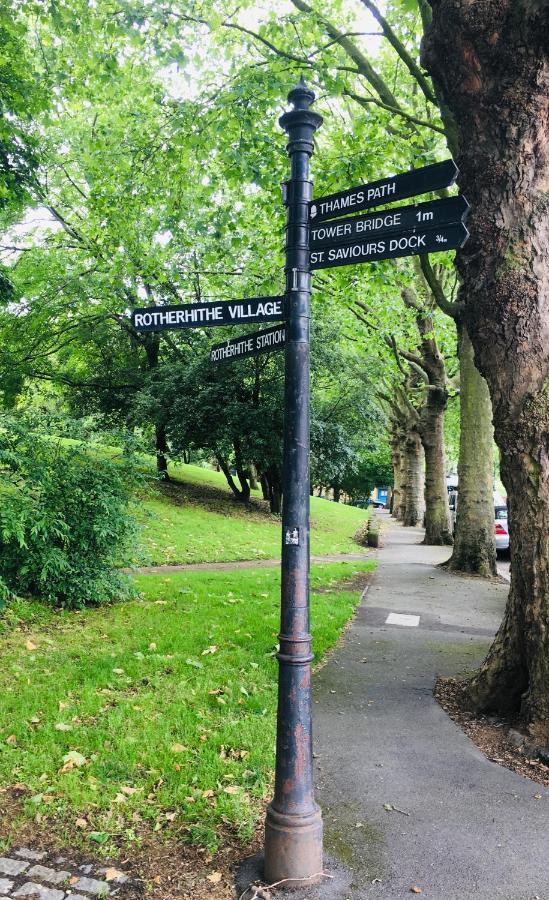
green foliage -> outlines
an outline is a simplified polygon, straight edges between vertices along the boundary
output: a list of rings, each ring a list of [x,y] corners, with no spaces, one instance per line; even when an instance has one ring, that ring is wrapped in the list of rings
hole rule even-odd
[[[142,597],[137,601],[84,612],[77,619],[67,611],[51,612],[49,621],[34,620],[32,607],[15,609],[20,622],[25,621],[25,635],[13,629],[0,637],[0,736],[15,735],[15,743],[3,743],[0,755],[0,785],[13,784],[14,774],[30,788],[20,817],[32,823],[39,811],[50,826],[64,832],[65,845],[83,847],[90,854],[99,840],[113,854],[148,832],[216,849],[228,830],[244,841],[250,837],[270,794],[274,753],[277,692],[276,644],[279,627],[280,570],[275,567],[234,572],[189,572],[169,576],[140,576],[136,581]],[[317,661],[333,646],[359,600],[359,592],[344,589],[355,572],[373,569],[373,561],[314,566],[311,574],[313,643]],[[90,826],[82,831],[73,823],[84,815]],[[199,885],[195,896],[204,896]]]
[[[373,451],[365,451],[362,455],[355,472],[345,479],[343,483],[343,489],[355,500],[361,498],[367,498],[376,486],[389,486],[393,484],[393,470],[390,449],[385,445]]]
[[[39,596],[52,605],[74,608],[100,604],[128,595],[128,584],[113,568],[132,532],[132,520],[128,511],[130,485],[126,471],[109,460],[90,458],[81,448],[64,446],[37,434],[20,422],[3,416],[0,423],[0,578],[8,589],[16,593]]]

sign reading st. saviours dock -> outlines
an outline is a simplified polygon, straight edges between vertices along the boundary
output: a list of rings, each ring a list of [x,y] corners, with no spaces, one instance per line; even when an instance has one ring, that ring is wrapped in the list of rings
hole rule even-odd
[[[284,298],[280,296],[222,302],[195,303],[169,306],[140,308],[132,311],[131,320],[133,328],[139,332],[147,332],[174,329],[218,326],[273,321],[280,321],[284,319]]]

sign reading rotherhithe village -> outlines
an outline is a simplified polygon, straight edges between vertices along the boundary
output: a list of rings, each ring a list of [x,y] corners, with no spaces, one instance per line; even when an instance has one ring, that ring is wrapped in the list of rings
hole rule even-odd
[[[232,301],[199,303],[158,307],[149,307],[134,309],[131,314],[131,324],[137,332],[161,331],[171,329],[206,327],[273,321],[280,321],[284,319],[284,297],[275,296]]]
[[[311,224],[359,211],[445,188],[453,184],[459,172],[453,160],[448,160],[420,168],[316,199],[310,202],[309,209]]]

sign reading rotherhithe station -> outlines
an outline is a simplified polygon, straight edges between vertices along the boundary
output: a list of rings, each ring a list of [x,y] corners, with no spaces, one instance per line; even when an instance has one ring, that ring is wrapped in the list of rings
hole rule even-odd
[[[465,217],[470,207],[466,200],[462,195],[415,205],[397,207],[350,218],[331,220],[310,226],[310,246],[311,250],[340,243],[347,243],[375,236],[418,229],[435,228],[459,222]]]
[[[158,307],[149,307],[134,309],[131,314],[131,322],[134,329],[139,332],[148,332],[175,329],[219,326],[274,321],[284,320],[284,298],[279,296],[232,301],[199,303]]]
[[[214,363],[225,362],[252,356],[284,348],[285,344],[285,335],[286,329],[285,325],[279,325],[272,328],[228,340],[223,343],[212,346],[210,350],[210,361]]]
[[[321,221],[389,203],[445,188],[453,184],[458,174],[458,170],[453,160],[448,160],[420,168],[316,199],[309,203],[309,212],[311,225]]]
[[[368,262],[397,257],[450,250],[462,247],[470,234],[461,222],[438,229],[420,229],[414,232],[400,233],[384,238],[372,239],[364,238],[358,242],[334,245],[310,252],[311,269],[315,270]]]

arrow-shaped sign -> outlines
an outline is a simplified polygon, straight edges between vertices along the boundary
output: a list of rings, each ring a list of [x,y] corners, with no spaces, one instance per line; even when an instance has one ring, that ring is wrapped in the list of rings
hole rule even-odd
[[[366,238],[354,243],[332,245],[323,249],[310,251],[310,261],[312,270],[378,261],[383,259],[451,250],[463,246],[470,234],[461,222],[438,229],[420,229],[413,232],[398,233],[388,237],[370,240]]]
[[[459,171],[452,158],[445,161],[386,178],[313,200],[309,203],[310,220],[311,224],[341,216],[350,212],[355,212],[430,192],[450,186],[455,180]]]
[[[148,332],[172,329],[195,328],[273,321],[280,321],[284,319],[284,298],[280,296],[230,301],[201,303],[134,309],[131,314],[131,322],[134,329],[139,332]]]
[[[310,250],[341,243],[348,243],[390,233],[435,228],[462,221],[470,208],[464,196],[460,195],[428,202],[422,204],[399,207],[340,220],[332,220],[310,226]]]
[[[253,356],[263,353],[285,348],[286,325],[277,325],[277,326],[239,337],[230,339],[225,342],[212,346],[210,350],[210,361],[215,363],[229,361]]]

